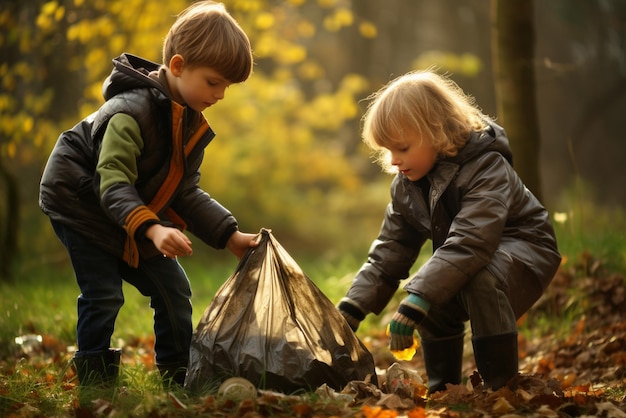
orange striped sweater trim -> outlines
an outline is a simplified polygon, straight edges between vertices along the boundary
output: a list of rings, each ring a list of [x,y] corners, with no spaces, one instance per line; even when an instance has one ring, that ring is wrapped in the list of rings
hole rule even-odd
[[[172,148],[172,155],[170,159],[169,172],[163,184],[153,199],[148,205],[155,213],[160,212],[167,203],[177,188],[184,174],[184,160],[194,148],[209,128],[208,124],[205,119],[203,122],[185,146],[183,155],[182,113],[185,109],[174,102],[172,104],[172,121],[173,119],[172,134],[173,139]]]
[[[168,175],[152,200],[147,206],[140,206],[134,209],[128,216],[124,227],[128,235],[124,251],[124,259],[131,267],[137,267],[139,260],[138,250],[134,235],[140,225],[149,220],[159,220],[157,215],[165,206],[178,187],[184,175],[185,159],[198,143],[209,128],[208,124],[204,118],[200,126],[185,146],[183,156],[183,116],[184,108],[175,102],[172,102],[172,154],[170,160]],[[183,219],[172,209],[168,208],[165,213],[171,221],[184,230],[187,226]]]
[[[147,221],[152,220],[159,221],[158,216],[146,206],[142,205],[137,207],[127,216],[124,228],[127,233],[127,236],[124,249],[123,259],[132,267],[137,267],[139,263],[139,253],[136,241],[135,240],[135,233],[140,226]]]
[[[185,157],[188,157],[190,152],[191,152],[209,128],[208,123],[204,119],[202,124],[186,145],[185,150]],[[180,227],[183,230],[185,230],[187,226],[186,222],[171,208],[167,208],[165,212],[166,216],[176,225]]]
[[[199,141],[207,131],[209,129],[209,125],[203,117],[203,122],[195,133],[190,139],[187,144],[185,148],[185,156],[188,156],[189,154],[195,147]]]
[[[176,190],[184,174],[184,159],[182,151],[182,142],[183,138],[182,131],[182,117],[183,107],[172,101],[172,154],[170,159],[169,170],[167,177],[153,199],[148,205],[156,214],[166,205],[170,198]]]

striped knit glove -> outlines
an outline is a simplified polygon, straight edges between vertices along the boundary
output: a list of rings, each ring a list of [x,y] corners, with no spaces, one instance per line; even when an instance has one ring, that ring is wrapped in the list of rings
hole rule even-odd
[[[367,312],[362,308],[358,304],[358,303],[349,298],[343,297],[337,307],[342,315],[346,320],[353,331],[356,332],[361,322],[365,317]]]
[[[415,294],[410,294],[400,304],[398,310],[393,316],[389,326],[390,348],[391,351],[400,351],[413,346],[413,335],[414,331],[425,318],[430,307],[430,303]]]

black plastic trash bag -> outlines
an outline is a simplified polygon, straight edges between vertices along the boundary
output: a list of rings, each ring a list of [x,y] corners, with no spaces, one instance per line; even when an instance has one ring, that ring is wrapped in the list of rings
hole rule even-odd
[[[302,390],[313,391],[324,383],[339,391],[350,381],[370,378],[372,383],[377,383],[373,358],[332,303],[306,275],[268,230],[262,229],[259,247],[249,249],[240,261],[234,273],[221,287],[204,313],[192,337],[189,366],[184,387],[193,390],[214,387],[230,377],[236,376],[245,378],[261,389],[290,393]]]

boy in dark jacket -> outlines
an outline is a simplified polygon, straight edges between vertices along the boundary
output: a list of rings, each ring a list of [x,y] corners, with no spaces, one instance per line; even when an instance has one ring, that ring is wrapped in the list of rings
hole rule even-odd
[[[460,384],[465,326],[466,320],[470,322],[475,361],[486,387],[493,389],[501,387],[518,372],[517,329],[516,320],[536,302],[554,276],[561,260],[547,211],[524,185],[512,167],[512,156],[504,130],[486,117],[454,82],[432,72],[413,72],[400,77],[375,94],[364,117],[363,140],[378,154],[381,165],[389,171],[397,173],[391,185],[391,198],[378,237],[371,246],[367,262],[363,265],[338,307],[354,331],[368,313],[379,314],[390,301],[402,280],[406,279],[425,241],[432,240],[434,253],[405,286],[408,295],[401,303],[390,324],[390,350],[402,350],[412,346],[414,330],[419,331],[430,392],[444,390],[447,383]]]
[[[253,59],[248,37],[221,4],[204,1],[193,4],[179,15],[164,41],[162,66],[125,53],[113,61],[114,68],[102,87],[106,102],[99,110],[60,136],[45,167],[40,188],[40,206],[49,217],[57,235],[68,251],[81,292],[78,299],[77,350],[74,359],[81,385],[111,381],[117,376],[120,350],[109,348],[117,314],[123,304],[122,281],[130,283],[149,299],[154,315],[156,365],[168,383],[183,384],[188,360],[192,329],[191,289],[188,279],[176,258],[192,254],[191,242],[182,231],[186,229],[214,248],[227,248],[239,258],[249,246],[255,246],[255,234],[241,233],[231,213],[199,188],[199,170],[205,148],[215,136],[201,112],[224,98],[225,89],[231,84],[244,82],[252,72]]]

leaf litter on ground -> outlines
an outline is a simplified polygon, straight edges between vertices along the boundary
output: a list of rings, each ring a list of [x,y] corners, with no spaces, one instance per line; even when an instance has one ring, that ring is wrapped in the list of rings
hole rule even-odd
[[[557,338],[551,333],[526,337],[520,333],[520,374],[502,388],[495,391],[484,389],[480,375],[476,372],[471,351],[465,354],[463,371],[467,379],[461,385],[450,385],[443,391],[428,395],[420,350],[411,361],[396,361],[387,348],[388,339],[384,332],[372,332],[363,338],[377,364],[378,386],[366,381],[352,381],[338,392],[324,384],[311,393],[286,394],[265,390],[257,390],[256,396],[243,399],[229,399],[214,393],[194,395],[184,392],[150,392],[122,383],[113,399],[97,399],[90,409],[78,406],[75,374],[69,365],[73,352],[54,336],[46,335],[24,338],[16,341],[15,357],[0,361],[0,415],[11,417],[49,416],[108,417],[129,415],[159,417],[200,416],[235,417],[356,417],[360,418],[427,417],[607,417],[626,418],[626,308],[623,275],[606,272],[590,259],[583,259],[586,273],[580,277],[580,266],[560,270],[536,310],[549,308],[554,316],[561,315],[575,303],[582,303],[584,307],[563,338]],[[138,367],[155,375],[152,348],[154,341],[149,337],[125,342],[125,368]],[[62,405],[51,406],[43,400],[47,395],[58,400]],[[572,289],[585,296],[584,302],[572,300]],[[131,409],[122,401],[135,397],[135,404]],[[60,401],[62,391],[71,394],[64,401]],[[26,386],[17,394],[16,382]]]

